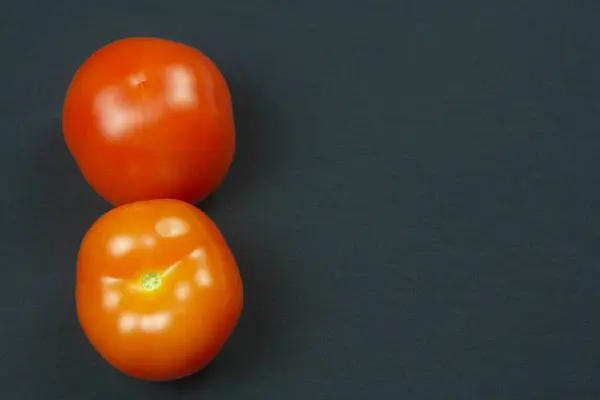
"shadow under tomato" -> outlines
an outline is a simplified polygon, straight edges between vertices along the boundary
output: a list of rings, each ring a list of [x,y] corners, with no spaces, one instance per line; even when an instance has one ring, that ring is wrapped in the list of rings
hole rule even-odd
[[[233,199],[237,202],[244,201],[245,196],[252,195],[252,190],[260,190],[260,184],[271,172],[276,170],[280,159],[280,138],[276,124],[278,119],[277,110],[277,105],[260,86],[251,84],[250,79],[246,79],[239,73],[224,71],[231,93],[236,131],[236,146],[234,160],[221,186],[210,196],[197,204],[200,208],[208,210],[215,205],[214,197],[230,202],[228,199]]]
[[[234,243],[231,247],[236,256],[244,283],[244,308],[239,322],[233,334],[218,356],[206,367],[194,375],[174,381],[158,384],[167,392],[188,392],[218,390],[222,391],[223,387],[231,386],[233,382],[239,382],[249,379],[253,372],[262,368],[276,369],[281,362],[273,352],[269,350],[271,344],[277,342],[277,338],[282,338],[282,321],[285,310],[283,294],[286,289],[276,272],[280,267],[280,263],[272,259],[264,249],[239,246]]]

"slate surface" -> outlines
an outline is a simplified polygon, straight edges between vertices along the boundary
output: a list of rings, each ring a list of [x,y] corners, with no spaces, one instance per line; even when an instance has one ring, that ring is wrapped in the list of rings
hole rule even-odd
[[[99,2],[23,0],[0,5],[0,172],[0,249],[3,259],[0,299],[0,398],[9,400],[200,399],[316,400],[357,399],[600,399],[599,311],[600,139],[599,1],[356,1],[174,1],[104,0]],[[110,207],[84,183],[62,141],[60,123],[63,96],[73,72],[92,51],[117,38],[139,35],[157,36],[185,42],[204,51],[220,66],[232,89],[239,143],[235,162],[221,190],[201,207],[217,222],[239,261],[246,288],[246,309],[236,332],[215,363],[197,376],[167,385],[134,381],[111,368],[94,352],[79,328],[74,309],[74,266],[79,242],[92,222]]]

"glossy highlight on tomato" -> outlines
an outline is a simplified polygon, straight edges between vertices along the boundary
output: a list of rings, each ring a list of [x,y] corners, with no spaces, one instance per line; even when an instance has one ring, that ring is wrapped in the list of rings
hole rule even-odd
[[[106,361],[122,372],[136,378],[154,381],[174,380],[198,372],[218,354],[233,332],[243,309],[243,284],[236,262],[225,240],[216,225],[199,209],[185,202],[174,200],[150,200],[119,206],[107,212],[92,225],[81,243],[77,263],[76,296],[77,313],[82,328],[90,342]]]
[[[63,133],[67,146],[77,163],[82,174],[92,188],[113,205],[158,198],[172,198],[194,203],[203,200],[220,186],[232,163],[235,151],[235,130],[231,97],[227,83],[217,66],[202,52],[185,44],[159,38],[138,37],[121,39],[110,43],[93,53],[77,70],[68,88],[63,107]]]

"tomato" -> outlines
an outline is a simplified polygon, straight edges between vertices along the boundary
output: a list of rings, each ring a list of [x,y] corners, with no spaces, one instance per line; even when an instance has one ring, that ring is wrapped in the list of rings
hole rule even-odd
[[[220,186],[232,163],[235,149],[235,130],[231,98],[227,83],[217,67],[208,57],[196,49],[184,44],[164,39],[143,37],[121,39],[104,46],[89,57],[76,72],[67,90],[63,108],[63,133],[66,144],[83,175],[92,188],[113,205],[158,198],[173,198],[193,203],[203,200]]]
[[[114,208],[99,218],[91,227],[82,241],[78,255],[75,296],[78,319],[85,334],[93,346],[107,362],[127,375],[144,380],[161,381],[177,379],[197,372],[209,363],[220,351],[235,329],[243,308],[243,285],[235,259],[217,226],[200,209],[180,200],[160,199],[132,203]]]

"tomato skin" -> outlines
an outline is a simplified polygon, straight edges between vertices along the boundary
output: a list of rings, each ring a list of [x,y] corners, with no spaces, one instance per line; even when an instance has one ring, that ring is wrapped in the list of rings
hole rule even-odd
[[[154,381],[168,381],[191,375],[206,366],[220,351],[234,330],[243,308],[243,284],[235,259],[216,225],[199,209],[185,202],[174,200],[150,200],[119,206],[100,217],[91,227],[83,239],[78,256],[75,294],[78,318],[84,332],[93,346],[107,362],[122,372],[135,378]]]
[[[110,43],[96,51],[77,70],[68,88],[63,107],[63,135],[68,148],[77,163],[82,174],[92,188],[113,205],[158,198],[172,198],[194,203],[203,200],[220,186],[232,163],[235,151],[235,128],[230,94],[226,81],[215,64],[200,51],[185,44],[157,38],[140,37],[121,39]]]

